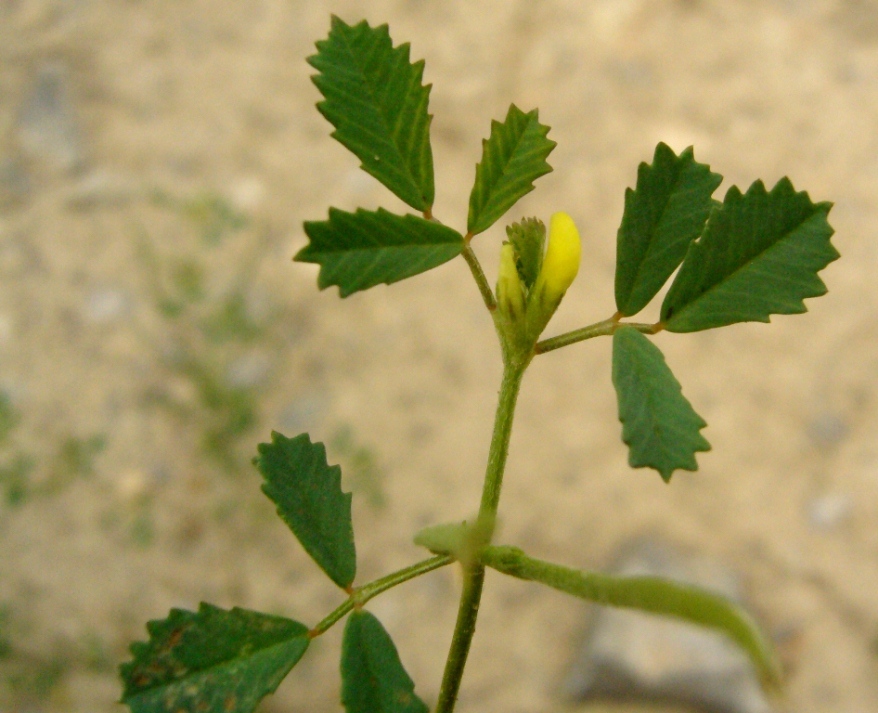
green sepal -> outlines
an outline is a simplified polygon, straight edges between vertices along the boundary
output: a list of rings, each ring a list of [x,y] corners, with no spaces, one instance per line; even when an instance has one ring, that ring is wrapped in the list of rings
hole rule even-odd
[[[617,235],[617,258],[615,278],[615,294],[617,309],[623,316],[635,315],[648,304],[683,260],[690,243],[700,236],[714,202],[711,196],[722,181],[722,176],[711,172],[709,166],[695,162],[692,147],[687,148],[678,157],[665,143],[658,143],[652,164],[640,163],[636,189],[626,189],[623,218]]]
[[[386,24],[372,29],[365,20],[351,27],[333,15],[328,39],[316,43],[318,53],[308,58],[307,62],[321,73],[311,78],[325,98],[316,107],[336,129],[331,135],[359,158],[363,169],[376,178],[408,205],[420,211],[428,211],[434,202],[434,176],[429,131],[432,118],[427,109],[431,85],[422,85],[424,61],[411,63],[409,59],[410,44],[406,43],[394,48]]]
[[[697,471],[696,452],[710,450],[710,445],[699,432],[707,424],[694,410],[682,393],[680,385],[667,365],[662,353],[648,338],[631,326],[620,326],[613,335],[612,379],[617,393],[619,418],[623,426],[622,439],[629,447],[629,463],[631,467],[649,467],[658,471],[667,483],[675,469]]]
[[[534,189],[533,181],[553,170],[545,160],[557,144],[546,137],[551,127],[539,124],[537,109],[525,113],[512,104],[503,123],[492,120],[490,137],[483,141],[482,161],[476,166],[476,177],[470,196],[467,229],[471,236],[483,232],[495,222],[521,198]]]
[[[347,713],[428,713],[428,708],[414,692],[414,683],[403,667],[396,648],[389,635],[376,617],[363,609],[349,615],[343,635],[341,662],[342,688],[342,702]]]
[[[545,252],[546,230],[544,223],[536,218],[524,218],[519,222],[513,223],[506,228],[508,240],[512,245],[516,256],[516,265],[519,275],[527,290],[532,288],[539,274]]]
[[[307,627],[293,620],[238,608],[226,610],[202,602],[197,613],[178,609],[172,609],[167,619],[148,622],[149,641],[134,643],[130,647],[134,660],[119,667],[124,686],[122,701],[135,713],[176,713],[180,711],[203,713],[251,713],[264,696],[274,692],[279,684],[307,650],[310,640]]]
[[[307,552],[335,583],[343,589],[350,587],[356,575],[356,558],[351,513],[351,493],[341,492],[341,467],[327,465],[325,446],[320,442],[312,443],[307,433],[289,439],[278,432],[272,432],[272,442],[259,444],[255,464],[266,480],[261,489],[277,506],[277,513],[288,525]]]
[[[761,181],[755,181],[744,195],[735,186],[729,190],[722,205],[711,212],[702,237],[691,245],[680,269],[662,305],[661,320],[667,330],[674,332],[691,332],[747,321],[768,322],[771,314],[795,314],[807,311],[802,299],[824,295],[828,289],[816,274],[840,256],[829,241],[834,231],[826,219],[832,204],[827,202],[813,203],[806,192],[796,192],[788,178],[782,178],[769,193]]]
[[[435,268],[460,254],[464,246],[463,237],[456,231],[439,223],[411,215],[399,216],[382,209],[373,212],[361,209],[351,213],[330,207],[329,220],[304,222],[304,229],[311,243],[297,253],[294,261],[312,263],[321,265],[318,281],[320,290],[338,284],[341,297],[385,283],[390,284]]]
[[[780,663],[770,641],[747,611],[732,600],[696,586],[654,576],[616,576],[593,572],[581,571],[529,557],[519,548],[507,546],[489,546],[482,551],[481,560],[485,565],[516,578],[539,582],[558,590],[598,604],[632,609],[676,618],[723,632],[739,645],[747,654],[759,672],[764,686],[777,687],[782,677]]]

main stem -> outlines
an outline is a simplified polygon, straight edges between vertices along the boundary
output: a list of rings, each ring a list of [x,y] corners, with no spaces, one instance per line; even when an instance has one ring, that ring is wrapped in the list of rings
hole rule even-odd
[[[496,413],[479,514],[480,521],[493,522],[496,516],[508,451],[515,407],[523,375],[529,359],[522,363],[506,360]],[[459,606],[457,619],[443,677],[435,713],[451,713],[454,709],[471,643],[475,630],[485,573],[484,565],[480,563],[469,563],[464,570],[464,584]]]

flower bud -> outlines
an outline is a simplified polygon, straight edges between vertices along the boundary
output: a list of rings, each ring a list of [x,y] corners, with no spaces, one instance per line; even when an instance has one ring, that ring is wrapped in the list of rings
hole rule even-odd
[[[547,247],[540,270],[533,288],[528,298],[527,315],[527,331],[530,337],[536,340],[544,329],[559,305],[564,295],[578,273],[581,251],[580,238],[576,227],[569,215],[559,212],[551,216]]]
[[[496,290],[498,306],[509,319],[516,320],[524,314],[525,306],[525,297],[524,288],[517,269],[514,248],[510,243],[504,243],[501,248],[500,262],[497,286]]]
[[[578,231],[571,217],[567,213],[559,212],[551,216],[547,248],[538,280],[542,283],[545,297],[550,302],[559,301],[570,286],[578,273],[581,254],[581,245]]]

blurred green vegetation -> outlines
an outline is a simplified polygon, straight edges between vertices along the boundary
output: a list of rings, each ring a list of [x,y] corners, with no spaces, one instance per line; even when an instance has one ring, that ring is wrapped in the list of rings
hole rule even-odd
[[[47,656],[37,653],[26,645],[33,628],[32,623],[18,615],[10,604],[0,604],[0,707],[8,699],[24,707],[11,710],[41,710],[40,703],[54,694],[64,683],[65,678],[72,670],[83,670],[95,673],[114,674],[116,667],[115,658],[104,641],[95,630],[88,631],[79,639],[62,648],[63,652]]]
[[[256,305],[253,296],[256,273],[265,253],[265,239],[250,219],[217,194],[207,192],[187,199],[156,190],[151,197],[152,205],[176,220],[170,240],[157,240],[143,226],[137,229],[138,253],[155,309],[165,323],[164,349],[157,359],[168,376],[168,384],[184,382],[188,387],[181,390],[160,385],[152,389],[147,399],[196,429],[202,451],[225,472],[235,474],[249,467],[249,453],[253,450],[252,435],[260,419],[260,400],[269,385],[270,363],[257,364],[252,374],[235,373],[247,370],[247,358],[256,363],[260,354],[284,349],[283,339],[279,337],[283,312],[277,305]],[[244,442],[248,447],[247,455],[242,451]]]
[[[5,504],[11,507],[22,505],[32,497],[51,495],[58,492],[76,479],[93,475],[95,468],[95,459],[106,448],[106,438],[101,435],[81,437],[68,434],[63,436],[51,456],[42,462],[20,446],[16,437],[22,416],[13,405],[9,395],[0,390],[0,493]],[[46,472],[39,472],[39,466]]]

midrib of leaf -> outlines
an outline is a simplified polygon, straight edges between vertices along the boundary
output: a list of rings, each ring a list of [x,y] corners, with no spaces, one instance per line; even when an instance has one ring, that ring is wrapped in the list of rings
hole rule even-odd
[[[419,189],[420,181],[412,172],[404,153],[400,150],[399,139],[398,123],[391,123],[388,114],[383,108],[377,88],[377,84],[373,82],[366,68],[374,55],[380,53],[380,43],[372,43],[368,57],[361,63],[353,45],[347,36],[343,35],[344,45],[354,65],[358,67],[360,76],[367,88],[372,103],[372,107],[381,118],[388,135],[392,138],[392,147],[396,154],[395,159],[397,164],[405,167],[405,171],[400,171],[393,165],[383,164]],[[391,43],[390,54],[395,70],[398,65],[397,56],[402,56]],[[384,137],[364,130],[365,134],[369,135],[380,143],[384,142]],[[410,94],[411,86],[407,81],[406,92],[406,98]],[[404,118],[404,112],[399,112],[398,122]],[[413,132],[411,140],[416,140],[416,136]],[[375,155],[374,160],[380,160],[379,156]],[[406,105],[404,100],[401,105]]]
[[[643,275],[650,272],[655,261],[665,254],[677,248],[674,243],[665,243],[656,249],[656,243],[651,240],[649,246],[637,268],[632,285],[641,284]],[[694,208],[682,214],[671,224],[666,228],[670,231],[674,226],[681,224],[698,211]],[[665,201],[655,225],[662,226],[665,217],[671,209],[672,200]],[[699,186],[694,186],[679,195],[680,203],[692,205],[692,201],[682,199],[698,192]],[[674,182],[674,186],[679,185],[680,181],[679,174]],[[670,196],[675,196],[672,191]]]
[[[525,121],[517,140],[514,143],[509,151],[509,158],[505,161],[500,161],[499,164],[495,164],[495,169],[499,167],[499,172],[496,180],[488,185],[489,190],[488,195],[490,196],[494,188],[504,182],[503,178],[506,178],[506,172],[509,166],[517,159],[522,162],[539,153],[538,147],[528,153],[517,155],[518,149],[523,143],[530,125],[530,116],[525,114]],[[508,180],[504,181],[510,185],[514,185],[514,181]],[[485,206],[491,201],[485,201]]]
[[[825,212],[816,212],[783,233],[781,237],[748,259],[691,300],[671,316],[669,323],[708,297],[729,289],[737,278],[748,271],[753,275],[761,276],[771,274],[759,264],[767,265],[776,262],[771,258],[772,253],[797,247],[791,242],[797,232],[809,229],[809,223],[825,220]],[[796,280],[792,274],[772,274],[771,279],[774,284],[782,281],[797,286],[806,286],[820,279],[814,272],[804,272]],[[799,306],[804,298],[783,299],[786,304]],[[800,248],[798,252],[805,254],[815,252],[815,250],[804,250]],[[773,296],[771,301],[777,301]]]

